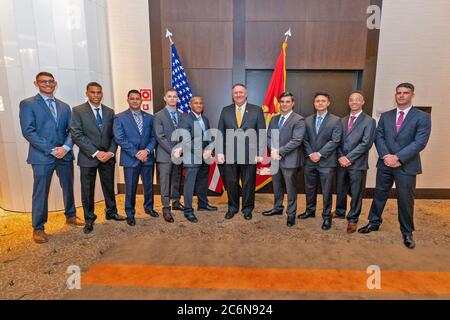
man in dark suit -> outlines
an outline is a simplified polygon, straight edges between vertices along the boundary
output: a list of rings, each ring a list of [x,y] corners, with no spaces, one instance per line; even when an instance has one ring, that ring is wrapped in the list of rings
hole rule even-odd
[[[350,193],[351,199],[350,210],[347,215],[348,224],[347,229],[347,233],[355,233],[362,206],[362,197],[365,185],[365,179],[368,168],[368,155],[373,143],[375,136],[376,123],[374,119],[362,111],[364,103],[364,96],[362,92],[358,91],[353,91],[349,97],[349,106],[351,111],[349,115],[341,119],[343,135],[341,143],[337,151],[339,164],[336,171],[337,189],[337,195],[336,210],[334,218],[338,218],[345,219],[347,208],[347,194]]]
[[[170,210],[184,210],[184,206],[180,203],[180,193],[182,169],[182,164],[176,164],[172,162],[172,152],[176,142],[171,139],[172,133],[178,128],[182,113],[177,110],[178,95],[176,89],[171,88],[164,94],[164,100],[166,104],[165,108],[156,113],[154,119],[154,131],[157,141],[156,159],[159,176],[161,195],[161,201],[163,208],[163,216],[165,220],[170,223],[175,222]],[[172,207],[169,206],[172,199]]]
[[[235,84],[232,89],[232,95],[234,103],[223,108],[219,120],[218,128],[222,135],[221,152],[218,151],[218,163],[221,164],[225,163],[225,182],[228,198],[228,210],[225,216],[226,219],[231,219],[239,210],[239,189],[240,187],[239,180],[242,179],[242,211],[246,220],[252,219],[252,212],[254,208],[255,196],[256,172],[256,160],[260,161],[266,150],[266,126],[262,108],[247,102],[248,92],[244,84]]]
[[[114,140],[113,131],[114,111],[101,103],[103,97],[102,86],[95,82],[90,82],[87,86],[86,90],[87,102],[73,108],[71,128],[72,138],[75,144],[79,146],[78,163],[80,169],[81,191],[85,222],[84,233],[88,234],[93,231],[94,222],[97,217],[94,212],[94,197],[96,177],[98,170],[106,207],[105,211],[107,220],[124,221],[125,217],[118,215],[117,210],[114,188],[115,154],[117,149],[117,145]]]
[[[145,112],[141,111],[142,98],[139,91],[133,89],[128,92],[128,99],[129,109],[116,115],[114,122],[113,129],[115,141],[121,147],[120,158],[120,164],[124,169],[126,199],[125,200],[125,209],[128,225],[133,226],[136,224],[135,217],[135,208],[136,192],[140,176],[142,180],[144,197],[144,207],[145,213],[153,217],[157,217],[160,215],[154,210],[153,183],[154,149],[156,144],[156,140],[153,129],[153,116]]]
[[[52,74],[45,72],[41,72],[36,75],[35,85],[40,92],[36,95],[20,102],[20,123],[23,136],[29,143],[29,149],[27,162],[32,165],[34,179],[32,201],[32,216],[33,238],[36,243],[44,243],[48,241],[48,237],[44,230],[48,217],[48,195],[54,170],[57,173],[63,193],[66,221],[68,225],[83,226],[84,222],[77,218],[74,202],[73,183],[73,154],[72,149],[73,145],[70,133],[71,110],[69,105],[54,97],[57,84]]]
[[[295,218],[297,207],[297,176],[298,170],[302,165],[302,156],[301,147],[305,132],[305,125],[304,118],[292,110],[295,104],[293,95],[287,91],[279,95],[281,114],[274,117],[270,121],[267,132],[268,140],[268,146],[271,153],[271,161],[279,161],[279,168],[272,178],[274,194],[274,205],[272,209],[263,212],[263,216],[283,215],[283,205],[284,191],[286,190],[288,199],[287,216],[287,226],[292,227],[295,223]],[[276,132],[276,138],[272,135]]]
[[[373,201],[369,214],[369,223],[357,231],[361,233],[367,233],[378,230],[382,222],[382,214],[390,191],[395,181],[397,193],[398,213],[401,232],[403,236],[404,244],[407,248],[413,249],[415,245],[412,234],[414,230],[413,214],[414,210],[414,199],[416,184],[416,176],[422,173],[420,153],[426,146],[431,132],[431,119],[430,115],[412,106],[412,101],[414,97],[414,86],[409,83],[402,83],[396,87],[396,92],[395,96],[397,108],[386,112],[381,115],[376,132],[375,144],[379,155],[377,166],[376,187]]]
[[[315,217],[318,184],[320,184],[322,190],[323,200],[323,210],[322,215],[323,219],[322,230],[330,230],[332,221],[332,215],[331,211],[332,205],[332,183],[335,170],[337,163],[337,149],[341,140],[342,128],[340,118],[330,113],[328,109],[331,103],[329,94],[324,92],[317,92],[314,97],[314,106],[317,113],[305,118],[306,132],[304,140],[306,163],[304,170],[306,201],[306,210],[303,214],[299,215],[299,219],[306,219],[311,217]]]
[[[182,117],[178,128],[187,130],[186,139],[183,139],[182,148],[175,148],[176,157],[183,153],[183,164],[185,171],[184,194],[184,215],[188,221],[196,223],[198,220],[194,213],[192,201],[194,190],[198,198],[198,211],[216,211],[218,208],[209,204],[207,196],[208,188],[208,181],[209,165],[206,161],[210,160],[213,149],[208,146],[207,139],[203,139],[210,127],[209,120],[203,113],[204,106],[202,97],[198,96],[193,96],[190,101],[191,111]]]

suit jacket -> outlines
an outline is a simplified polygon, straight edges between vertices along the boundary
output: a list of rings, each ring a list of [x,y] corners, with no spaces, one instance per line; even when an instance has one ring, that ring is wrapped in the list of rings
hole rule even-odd
[[[69,105],[56,98],[57,119],[55,120],[47,104],[38,93],[37,95],[24,100],[20,102],[20,110],[19,115],[22,134],[29,143],[29,150],[27,160],[28,164],[52,164],[57,160],[51,153],[53,148],[65,145],[72,148],[73,144],[70,133],[71,109]],[[69,161],[75,160],[71,149],[62,160]]]
[[[120,156],[120,166],[127,167],[135,167],[139,165],[140,161],[135,157],[139,150],[148,149],[150,152],[147,161],[143,164],[147,166],[153,165],[154,161],[154,152],[156,141],[153,130],[153,116],[145,112],[142,112],[143,124],[143,133],[141,135],[133,115],[129,109],[116,115],[113,126],[113,132],[116,143],[121,147]]]
[[[176,129],[173,123],[168,110],[165,107],[154,115],[154,133],[156,137],[157,141],[156,157],[156,161],[164,163],[171,162],[171,153],[173,149],[177,143],[177,141],[172,141],[171,138],[172,134]],[[178,125],[179,127],[182,117],[182,113],[178,111]]]
[[[113,130],[113,124],[115,115],[113,110],[105,105],[101,105],[103,126],[100,128],[96,122],[96,117],[89,103],[85,103],[73,108],[72,113],[71,131],[73,142],[78,146],[80,150],[77,161],[79,166],[84,167],[97,167],[100,162],[96,157],[91,156],[97,151],[111,152],[115,154],[117,150],[117,145],[114,139]],[[110,161],[115,163],[115,156]]]
[[[189,136],[183,138],[183,163],[184,167],[200,167],[204,161],[203,160],[203,152],[208,145],[209,145],[209,141],[203,141],[204,134],[202,131],[200,123],[197,119],[196,115],[192,112],[182,116],[179,126],[180,129],[184,129],[189,132]],[[204,115],[201,116],[205,125],[205,131],[209,130],[210,126],[208,118]]]
[[[303,164],[303,157],[301,147],[305,133],[305,122],[303,117],[293,111],[279,131],[279,143],[278,150],[282,158],[279,163],[281,168],[300,168]],[[272,130],[278,130],[278,125],[281,115],[277,115],[270,120],[267,132],[269,150],[275,149],[278,147],[272,143]]]
[[[386,167],[383,160],[384,156],[388,154],[393,154],[397,155],[402,165],[396,169],[407,175],[416,175],[422,173],[420,153],[426,146],[430,136],[431,130],[431,118],[429,114],[413,107],[408,113],[398,133],[396,129],[396,115],[397,109],[390,110],[381,115],[376,132],[375,144],[379,155],[379,159],[377,163],[377,168],[381,168]]]
[[[337,154],[336,150],[340,144],[342,133],[342,127],[340,118],[328,112],[323,120],[318,133],[316,133],[316,114],[311,115],[305,119],[306,131],[304,141],[306,162],[306,166],[333,167],[337,167]],[[316,165],[309,157],[309,155],[315,152],[319,152],[322,156],[319,162]]]
[[[254,159],[250,159],[249,154],[260,155],[264,155],[266,148],[266,132],[264,131],[264,135],[260,137],[260,130],[266,130],[265,118],[261,107],[248,103],[247,103],[244,115],[243,115],[240,129],[238,126],[236,116],[236,108],[235,104],[230,105],[223,108],[219,120],[218,129],[222,134],[222,146],[216,145],[216,152],[226,154],[227,147],[227,143],[232,143],[232,141],[227,141],[226,133],[227,129],[234,129],[235,134],[242,133],[248,133],[248,130],[255,130],[257,140],[256,141],[256,145],[250,143],[249,139],[246,140],[244,145],[238,145],[239,143],[238,139],[234,138],[234,163],[236,164],[238,160],[238,152],[245,152],[245,164],[255,164]]]
[[[370,116],[363,112],[358,117],[354,123],[350,134],[348,131],[348,123],[350,115],[347,116],[341,119],[342,127],[342,139],[339,148],[337,149],[338,159],[345,155],[352,164],[348,169],[361,170],[366,170],[369,168],[368,161],[368,155],[375,139],[376,121]]]

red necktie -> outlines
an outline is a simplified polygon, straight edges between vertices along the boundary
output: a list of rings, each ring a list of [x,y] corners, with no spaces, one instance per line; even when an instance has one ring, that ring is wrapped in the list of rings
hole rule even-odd
[[[401,111],[400,110],[399,115],[396,125],[397,131],[398,133],[400,129],[404,120],[404,113],[405,112]]]
[[[350,120],[348,124],[348,132],[349,134],[352,130],[355,120],[356,120],[356,116],[351,116]]]

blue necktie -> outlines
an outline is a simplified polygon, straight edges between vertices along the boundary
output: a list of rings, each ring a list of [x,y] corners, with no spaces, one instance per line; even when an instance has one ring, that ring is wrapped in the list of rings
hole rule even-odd
[[[170,112],[170,113],[174,126],[177,127],[178,123],[176,115],[176,111],[174,112]]]
[[[317,118],[316,127],[316,133],[318,133],[322,122],[323,121],[323,117],[322,116],[318,116]]]
[[[102,118],[100,114],[100,108],[95,108],[96,114],[96,121],[97,125],[101,128],[103,124]]]
[[[53,116],[56,122],[57,118],[57,114],[56,107],[54,103],[55,103],[55,100],[53,98],[49,98],[48,100],[47,98],[48,105]]]
[[[133,115],[135,119],[136,123],[138,127],[138,129],[141,135],[142,135],[143,131],[143,127],[142,114],[140,113],[134,113],[133,111]]]
[[[197,118],[197,121],[199,121],[203,134],[206,130],[206,128],[203,120],[201,116]]]
[[[278,129],[281,129],[283,126],[285,121],[285,117],[283,116],[282,116],[279,121],[278,124]]]

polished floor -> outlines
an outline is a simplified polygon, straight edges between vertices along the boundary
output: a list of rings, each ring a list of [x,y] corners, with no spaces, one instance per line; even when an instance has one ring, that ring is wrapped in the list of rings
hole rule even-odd
[[[262,217],[261,212],[271,207],[272,195],[257,195],[257,203],[252,221],[245,221],[240,213],[231,220],[225,220],[226,196],[210,200],[219,206],[219,211],[210,213],[198,212],[198,224],[187,222],[180,211],[175,211],[175,224],[166,223],[162,218],[152,218],[139,211],[136,227],[129,227],[125,222],[104,221],[103,203],[97,204],[98,221],[92,234],[84,236],[82,229],[65,226],[62,212],[50,213],[47,231],[50,235],[50,242],[41,246],[31,241],[31,214],[0,212],[0,298],[5,299],[395,299],[450,299],[450,200],[417,200],[416,205],[416,249],[410,250],[403,246],[396,214],[396,201],[389,200],[384,215],[384,222],[380,231],[365,235],[345,233],[346,221],[334,219],[332,230],[322,232],[320,214],[314,219],[299,221],[292,229],[286,226],[286,216]],[[66,286],[69,266],[78,266],[81,270],[81,289],[68,290]],[[368,270],[369,266],[376,266],[381,272],[379,287],[369,286],[375,283]],[[365,224],[370,202],[369,198],[365,201],[360,225]],[[304,208],[304,195],[299,195],[299,214]],[[123,195],[118,197],[119,208],[123,208]],[[156,197],[156,207],[160,212],[160,202]],[[138,197],[138,209],[142,204],[142,198]]]

